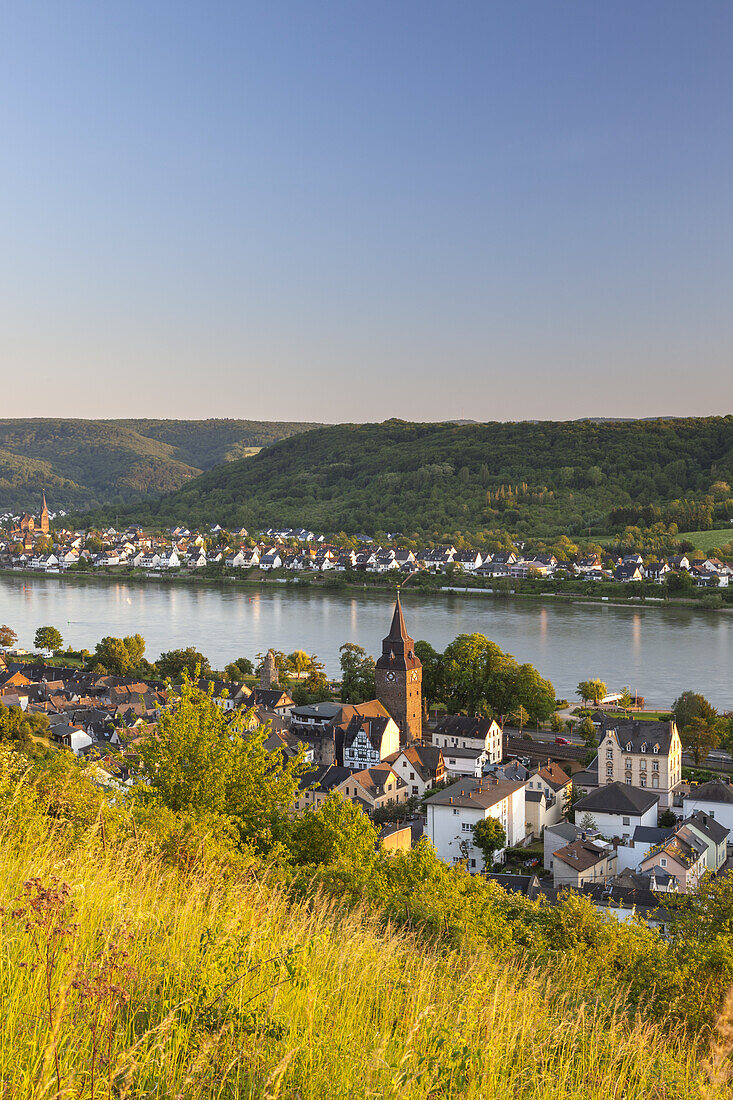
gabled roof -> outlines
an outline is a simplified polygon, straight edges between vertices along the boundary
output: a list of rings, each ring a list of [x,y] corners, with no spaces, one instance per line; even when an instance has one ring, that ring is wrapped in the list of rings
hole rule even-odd
[[[717,845],[723,842],[729,834],[730,830],[726,828],[712,817],[701,812],[702,811],[696,811],[682,823],[686,826],[692,827],[710,839],[713,843]]]
[[[551,762],[539,771],[540,778],[548,784],[555,792],[563,789],[571,782],[570,778],[557,763]]]
[[[363,717],[356,714],[348,724],[344,733],[343,745],[344,749],[350,748],[361,732],[365,733],[372,747],[377,753],[381,753],[382,741],[390,719],[379,716]]]
[[[441,748],[433,746],[419,745],[412,745],[388,756],[384,762],[394,765],[400,756],[404,756],[422,781],[434,779],[443,761],[443,756]]]
[[[559,860],[575,870],[582,871],[587,870],[608,857],[612,853],[590,841],[580,839],[570,843],[564,847],[553,853],[553,858]]]
[[[575,806],[576,813],[591,812],[633,815],[640,816],[659,802],[659,794],[646,789],[639,788],[617,781],[616,782],[600,787],[577,802]]]

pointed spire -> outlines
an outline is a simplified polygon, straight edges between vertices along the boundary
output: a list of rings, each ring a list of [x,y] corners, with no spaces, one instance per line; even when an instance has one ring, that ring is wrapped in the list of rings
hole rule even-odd
[[[391,626],[386,640],[392,640],[397,639],[408,640],[409,636],[407,633],[401,606],[399,591],[398,589],[396,602]]]
[[[46,488],[42,489],[42,510],[43,512],[47,511],[47,505],[45,495],[45,489]]]

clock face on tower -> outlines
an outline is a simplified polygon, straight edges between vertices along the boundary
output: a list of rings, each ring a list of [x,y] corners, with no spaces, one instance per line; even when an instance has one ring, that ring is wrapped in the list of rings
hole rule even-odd
[[[386,675],[386,680],[391,683],[396,681],[396,676],[394,672],[388,672]]]

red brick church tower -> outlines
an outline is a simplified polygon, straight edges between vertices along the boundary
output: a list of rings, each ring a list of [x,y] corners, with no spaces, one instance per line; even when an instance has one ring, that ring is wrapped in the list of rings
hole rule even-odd
[[[398,593],[390,631],[383,641],[382,654],[376,662],[375,677],[376,695],[399,727],[402,745],[421,740],[422,732],[422,666],[414,651],[414,641],[407,633]]]

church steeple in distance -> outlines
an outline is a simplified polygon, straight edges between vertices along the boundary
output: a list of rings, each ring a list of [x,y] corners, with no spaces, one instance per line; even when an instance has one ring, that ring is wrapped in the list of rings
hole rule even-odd
[[[376,663],[375,673],[376,698],[384,705],[400,729],[402,745],[421,740],[422,734],[422,666],[414,651],[414,642],[406,629],[400,597],[398,592],[389,633],[383,640],[382,653]]]
[[[43,534],[48,534],[50,529],[49,516],[45,495],[45,488],[42,491],[42,507],[40,515],[40,528]]]

